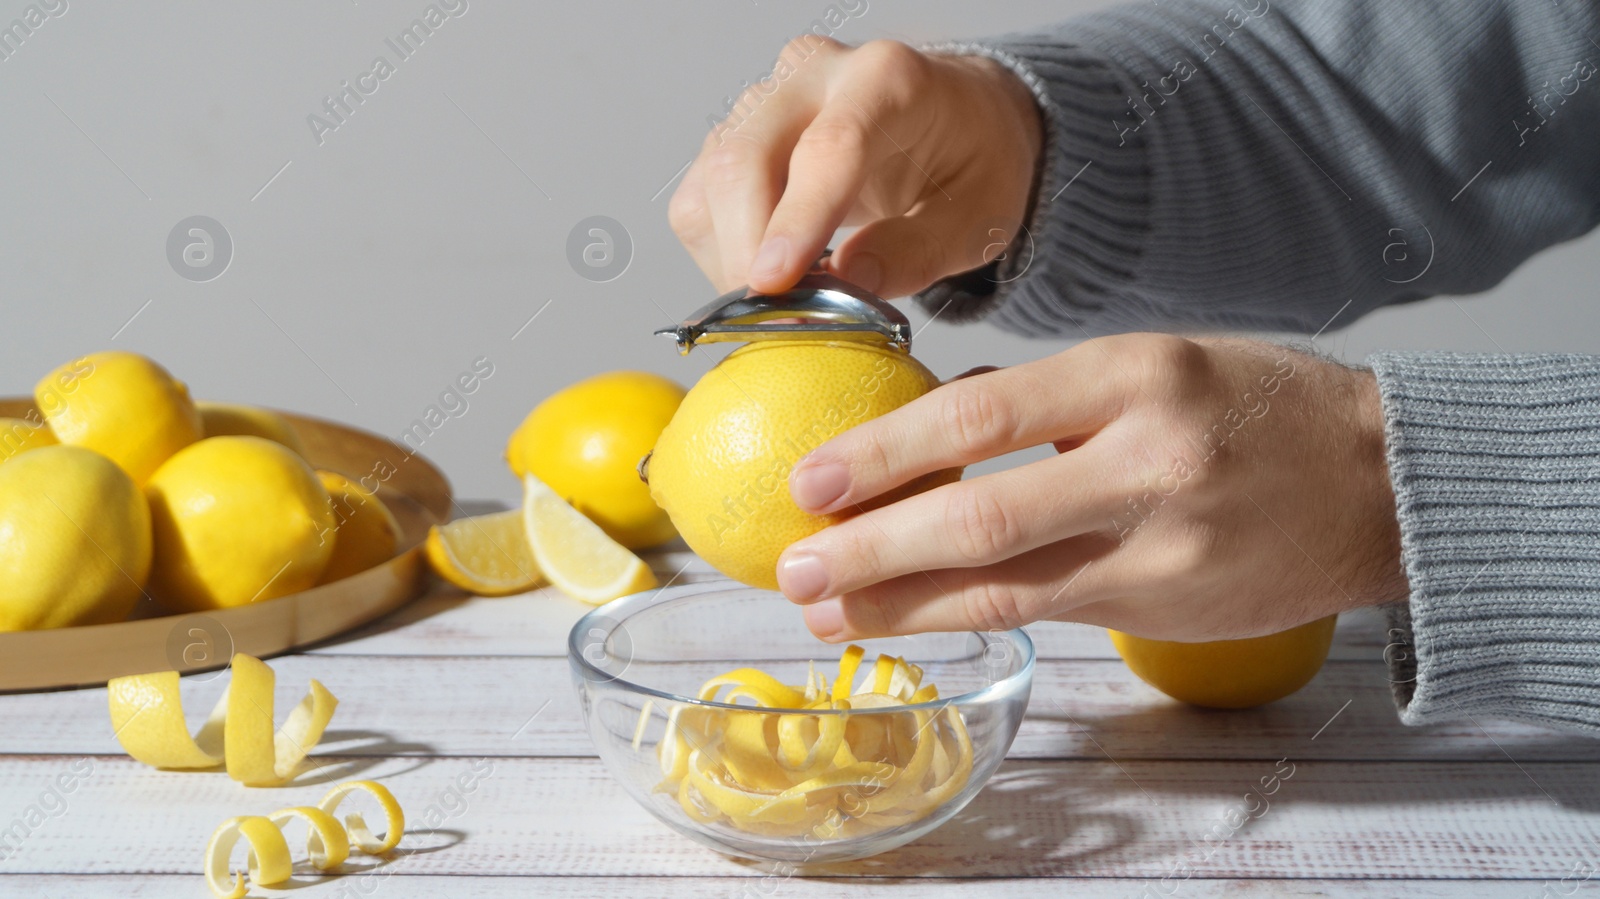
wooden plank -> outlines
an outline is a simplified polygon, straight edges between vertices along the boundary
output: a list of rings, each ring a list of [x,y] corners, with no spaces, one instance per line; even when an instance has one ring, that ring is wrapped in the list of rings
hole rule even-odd
[[[1596,856],[1600,786],[1592,765],[1561,763],[1346,763],[1293,760],[1285,762],[1010,762],[958,818],[908,847],[871,859],[815,871],[837,875],[1034,877],[1213,878],[1560,878]],[[695,846],[647,815],[594,759],[323,759],[317,783],[269,790],[245,790],[219,773],[157,772],[126,759],[74,759],[58,757],[12,757],[0,770],[0,821],[23,820],[63,773],[78,772],[55,817],[43,816],[14,838],[0,870],[17,874],[193,873],[211,829],[228,817],[313,802],[334,782],[357,776],[381,778],[409,809],[409,853],[392,864],[392,873],[427,875],[554,875],[725,876],[751,873],[752,867]],[[1276,769],[1284,774],[1264,799],[1246,796]]]
[[[565,656],[567,637],[574,623],[593,607],[565,597],[551,587],[505,598],[474,598],[437,583],[429,593],[388,617],[310,650],[315,654],[442,655],[526,655]],[[1028,627],[1040,658],[1073,659],[1113,659],[1118,657],[1102,629],[1071,623],[1043,622]],[[1388,641],[1383,620],[1376,609],[1365,609],[1343,616],[1329,658],[1381,660]],[[717,577],[689,554],[648,555],[659,578],[665,583],[686,564],[692,564],[674,583],[700,583]]]
[[[843,892],[864,899],[915,896],[933,899],[970,899],[975,890],[1012,899],[1056,899],[1064,895],[1137,897],[1148,888],[1154,897],[1174,883],[1124,878],[1085,879],[1039,878],[1011,880],[921,878],[905,880],[859,876],[848,879],[788,877],[775,873],[726,877],[559,877],[390,875],[380,882],[384,899],[525,899],[534,896],[556,899],[605,899],[609,897],[650,897],[654,899],[753,899],[770,896],[835,899]],[[1468,894],[1485,899],[1525,899],[1540,896],[1546,881],[1518,881],[1384,880],[1378,881],[1192,879],[1179,885],[1185,899],[1232,899],[1239,896],[1322,897],[1329,899],[1389,899],[1395,895],[1416,899],[1453,899]],[[173,896],[202,895],[205,887],[200,875],[0,875],[0,891],[40,899],[168,899]],[[367,895],[358,891],[364,883],[358,876],[321,877],[308,873],[295,876],[296,885],[318,885],[316,896]],[[1553,897],[1582,884],[1577,875],[1566,883],[1548,882]]]
[[[1502,749],[1518,760],[1600,760],[1600,743],[1511,722],[1482,721],[1487,732],[1470,723],[1409,729],[1398,723],[1379,671],[1364,663],[1330,663],[1321,676],[1298,695],[1261,709],[1228,713],[1194,709],[1167,700],[1134,678],[1119,662],[1042,662],[1038,670],[1033,703],[1012,754],[1025,757],[1084,758],[1274,758],[1319,731],[1312,757],[1338,759],[1503,759]],[[324,749],[349,753],[473,755],[592,755],[568,679],[566,660],[536,659],[292,657],[278,660],[280,709],[289,707],[312,676],[331,686],[343,700]],[[115,753],[101,690],[0,697],[0,711],[15,725],[0,733],[0,752]],[[208,709],[224,683],[188,680],[183,689],[192,718]],[[427,735],[424,744],[398,745],[406,734]]]
[[[1330,662],[1312,683],[1292,697],[1260,709],[1228,712],[1196,709],[1170,701],[1139,681],[1120,661],[1045,661],[1038,665],[1030,710],[1011,752],[1014,757],[1114,760],[1145,758],[1226,759],[1297,757],[1343,760],[1506,760],[1600,760],[1600,741],[1492,719],[1413,729],[1399,724],[1381,666],[1372,662]],[[330,688],[342,703],[319,752],[372,755],[592,756],[565,658],[397,658],[301,655],[275,659],[279,718],[298,701],[313,676]],[[103,688],[0,697],[0,753],[117,754]],[[181,688],[190,720],[195,727],[223,690],[227,675],[188,677]]]

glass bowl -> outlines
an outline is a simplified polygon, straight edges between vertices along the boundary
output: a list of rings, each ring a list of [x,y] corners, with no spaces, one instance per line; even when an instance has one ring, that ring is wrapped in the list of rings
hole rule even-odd
[[[599,607],[576,623],[569,638],[569,662],[587,727],[603,762],[636,801],[668,826],[707,846],[736,856],[801,864],[865,858],[908,843],[951,819],[979,792],[1007,753],[1028,704],[1034,668],[1034,646],[1022,630],[936,634],[856,641],[866,652],[830,709],[845,647],[822,643],[806,630],[800,608],[774,592],[717,580],[638,593]],[[708,680],[732,673],[733,678],[709,694],[701,691]],[[764,681],[750,669],[771,674],[778,683]],[[936,687],[938,699],[928,700],[928,684]]]

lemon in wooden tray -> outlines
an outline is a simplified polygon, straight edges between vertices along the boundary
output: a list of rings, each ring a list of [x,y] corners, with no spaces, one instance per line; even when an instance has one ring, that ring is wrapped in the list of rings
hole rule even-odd
[[[0,585],[0,631],[28,630],[120,621],[133,610],[151,563],[152,532],[148,507],[132,479],[109,459],[81,447],[47,446],[21,454],[0,466]]]
[[[236,608],[354,576],[391,560],[401,548],[402,526],[377,493],[381,480],[313,470],[303,439],[287,416],[253,406],[191,400],[187,386],[156,361],[126,351],[87,354],[57,367],[36,384],[32,404],[6,399],[0,421],[0,569],[0,632],[123,622],[148,597],[154,611],[189,612]],[[328,434],[350,435],[348,429],[313,423],[327,453]]]

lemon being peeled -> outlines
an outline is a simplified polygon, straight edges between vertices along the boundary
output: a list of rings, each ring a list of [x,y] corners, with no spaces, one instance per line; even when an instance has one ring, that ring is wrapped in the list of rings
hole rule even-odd
[[[878,345],[810,340],[776,341],[750,343],[727,356],[691,389],[655,445],[646,469],[651,494],[693,550],[725,575],[753,586],[777,590],[776,561],[785,547],[845,517],[841,514],[815,516],[802,511],[789,496],[787,478],[798,458],[849,428],[908,403],[937,386],[937,378],[908,354]],[[959,469],[948,469],[919,478],[877,500],[880,505],[960,478]]]
[[[1153,640],[1111,630],[1111,639],[1119,654],[1138,677],[1172,698],[1198,706],[1223,709],[1251,708],[1281,699],[1299,690],[1317,674],[1328,654],[1337,621],[1336,614],[1275,634],[1252,638],[1194,643]]]
[[[305,461],[284,446],[261,438],[226,436],[205,439],[176,454],[156,471],[146,486],[156,543],[150,581],[153,593],[165,604],[182,612],[227,608],[298,592],[316,584],[333,553],[337,525],[328,492]]]
[[[653,445],[685,395],[682,387],[670,380],[647,372],[619,371],[596,376],[565,387],[539,404],[512,435],[506,453],[509,466],[519,479],[532,474],[603,529],[610,538],[631,549],[661,544],[675,536],[671,520],[653,501],[649,489],[638,479],[637,464]]]
[[[144,498],[127,474],[103,456],[78,447],[46,446],[15,457],[0,467],[0,632],[116,622],[128,617],[140,595],[151,563],[151,521]]]
[[[35,388],[35,401],[59,442],[91,449],[112,460],[141,485],[168,457],[203,437],[201,419],[185,387],[154,361],[132,353],[112,351],[89,355],[65,364],[44,377]]]

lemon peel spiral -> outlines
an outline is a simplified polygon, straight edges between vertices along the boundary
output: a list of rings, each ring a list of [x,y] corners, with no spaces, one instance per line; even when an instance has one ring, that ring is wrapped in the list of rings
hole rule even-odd
[[[228,819],[215,830],[207,844],[204,870],[208,886],[218,899],[244,899],[250,886],[269,887],[286,882],[292,874],[293,860],[282,826],[297,818],[307,821],[307,858],[318,871],[334,871],[346,861],[352,848],[369,855],[382,855],[397,846],[404,832],[404,813],[391,791],[376,782],[368,780],[343,783],[333,788],[315,807],[305,806],[283,808],[266,816],[240,816]],[[374,837],[359,814],[351,813],[342,825],[333,814],[345,796],[358,789],[372,794],[386,814],[388,830],[382,841]],[[242,838],[250,847],[245,872],[229,871],[229,857]]]
[[[231,661],[232,679],[201,729],[191,738],[185,723],[177,670],[115,678],[108,682],[108,706],[116,738],[131,757],[148,765],[165,769],[204,769],[224,765],[230,777],[248,786],[279,786],[292,778],[310,750],[319,742],[339,702],[321,683],[312,678],[307,694],[290,713],[281,729],[274,726],[274,671],[259,658],[237,653]]]
[[[952,704],[933,709],[904,708],[938,701],[937,687],[922,683],[923,669],[898,657],[881,655],[867,668],[862,647],[851,644],[843,653],[832,685],[812,667],[803,685],[791,686],[756,668],[739,668],[707,681],[697,695],[700,700],[741,705],[740,710],[674,705],[656,751],[664,779],[656,789],[675,798],[692,820],[761,835],[854,838],[921,820],[965,787],[973,769],[973,749],[963,716]],[[634,748],[640,747],[654,703],[645,704],[634,737]]]

